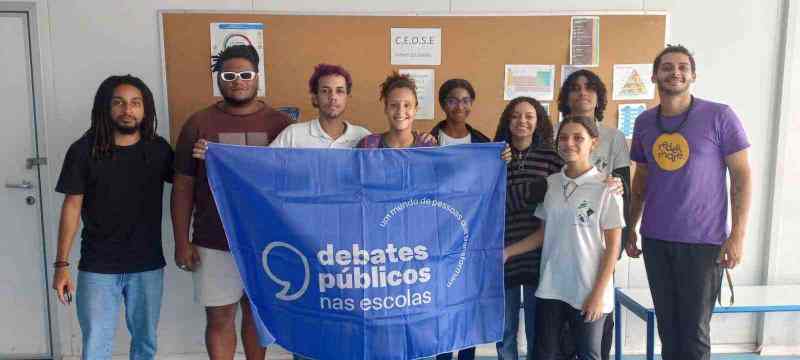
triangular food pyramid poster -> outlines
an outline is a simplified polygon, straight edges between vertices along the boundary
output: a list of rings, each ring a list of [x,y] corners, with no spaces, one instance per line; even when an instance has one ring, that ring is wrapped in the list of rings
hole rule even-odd
[[[640,76],[636,69],[632,69],[630,75],[624,85],[621,91],[622,95],[630,96],[645,95],[647,91],[647,87],[645,85],[642,81]]]
[[[652,69],[650,64],[615,64],[613,70],[613,95],[612,100],[649,100],[654,98],[655,94],[655,87],[649,80],[652,73]]]

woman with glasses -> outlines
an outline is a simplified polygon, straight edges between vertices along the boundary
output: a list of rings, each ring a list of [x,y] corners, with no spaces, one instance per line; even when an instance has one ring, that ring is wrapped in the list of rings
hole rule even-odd
[[[467,123],[476,95],[475,91],[471,84],[466,80],[462,79],[449,79],[440,86],[438,97],[439,103],[445,114],[446,118],[438,123],[431,131],[431,135],[435,137],[442,146],[458,144],[478,143],[489,142],[490,140],[487,136],[472,127]],[[475,357],[469,357],[463,358],[459,355],[459,359],[471,359]]]

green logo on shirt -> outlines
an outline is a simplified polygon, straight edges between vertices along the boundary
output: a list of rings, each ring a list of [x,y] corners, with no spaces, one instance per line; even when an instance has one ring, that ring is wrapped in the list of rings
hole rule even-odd
[[[591,208],[591,204],[586,200],[581,201],[576,210],[576,215],[578,223],[582,225],[587,225],[591,216],[596,212]]]

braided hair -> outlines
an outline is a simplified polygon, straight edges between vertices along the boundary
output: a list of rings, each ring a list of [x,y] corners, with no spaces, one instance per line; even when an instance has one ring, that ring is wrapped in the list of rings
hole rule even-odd
[[[234,45],[224,49],[217,54],[211,57],[212,61],[211,70],[213,72],[221,72],[223,68],[225,61],[235,58],[242,58],[250,61],[256,70],[257,73],[259,62],[259,56],[255,48],[251,45]]]
[[[157,127],[157,117],[152,92],[142,80],[129,74],[118,76],[110,76],[101,83],[95,95],[91,116],[91,125],[85,134],[90,138],[91,146],[91,157],[96,160],[111,156],[114,143],[114,124],[111,114],[111,102],[115,89],[121,85],[129,85],[137,88],[143,96],[144,110],[144,117],[140,126],[140,131],[142,139],[147,141],[155,139]]]

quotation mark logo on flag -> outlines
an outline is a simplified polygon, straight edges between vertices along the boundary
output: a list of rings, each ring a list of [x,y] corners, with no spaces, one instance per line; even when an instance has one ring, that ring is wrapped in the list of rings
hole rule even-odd
[[[501,339],[504,321],[504,290],[502,257],[505,210],[506,165],[500,158],[503,144],[476,144],[424,149],[286,149],[210,144],[207,154],[208,178],[231,250],[250,299],[263,344],[274,341],[291,352],[316,359],[416,359]]]

